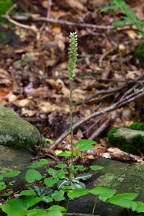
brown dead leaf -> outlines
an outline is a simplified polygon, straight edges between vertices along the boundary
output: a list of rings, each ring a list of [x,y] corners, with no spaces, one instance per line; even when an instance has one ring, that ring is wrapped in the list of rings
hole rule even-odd
[[[24,108],[21,109],[21,114],[25,116],[31,117],[34,116],[37,112],[37,110],[32,110]]]
[[[75,137],[76,140],[82,139],[83,135],[82,131],[79,129],[76,134]]]
[[[91,0],[90,3],[91,4],[94,6],[100,6],[104,4],[105,2],[105,0]]]
[[[58,49],[59,47],[61,51],[64,51],[65,47],[65,43],[64,38],[62,34],[63,33],[58,33],[60,34],[56,34],[55,39],[56,43],[58,47]]]
[[[31,104],[31,100],[27,98],[19,100],[18,100],[14,103],[17,105],[21,107],[29,106]]]
[[[129,79],[134,79],[135,77],[140,75],[140,71],[136,70],[132,71],[127,71],[126,78]]]
[[[60,26],[56,26],[52,28],[52,32],[55,34],[57,34],[61,33],[61,27]]]
[[[135,14],[136,12],[136,16],[139,18],[137,19],[143,20],[144,18],[144,2],[143,1],[141,2],[139,1],[137,6],[132,9]],[[137,1],[136,0],[136,2],[137,2]]]
[[[62,7],[67,8],[71,8],[78,9],[82,11],[85,11],[86,10],[83,4],[82,5],[82,1],[72,0],[64,0],[62,1],[56,0],[57,4],[61,6]]]
[[[76,102],[81,101],[79,100],[84,100],[86,96],[87,96],[85,91],[79,88],[77,88],[73,90],[73,101]]]
[[[28,95],[31,95],[35,97],[43,98],[47,96],[49,92],[48,88],[46,86],[44,87],[40,87],[36,89],[31,89],[31,92],[28,94],[28,91],[27,93]]]
[[[1,100],[8,96],[11,91],[12,91],[14,84],[10,75],[6,70],[0,69],[0,100]]]
[[[69,106],[67,105],[62,105],[64,106],[60,105],[60,106],[55,104],[51,104],[50,102],[42,100],[42,102],[41,100],[38,104],[38,107],[40,112],[49,112],[62,111],[69,112]]]
[[[132,39],[138,39],[139,37],[139,36],[135,31],[129,30],[130,31],[126,31],[127,35]]]
[[[96,146],[96,147],[87,151],[87,154],[96,155],[96,156],[101,155],[101,154],[106,152],[107,148],[106,146],[99,144],[97,145]]]
[[[17,99],[18,101],[19,96],[16,95],[12,93],[10,93],[7,97],[7,98],[10,104],[11,103],[12,103],[16,101]]]
[[[43,7],[47,9],[49,6],[49,1],[45,0],[44,1],[43,0],[41,4],[42,6]]]

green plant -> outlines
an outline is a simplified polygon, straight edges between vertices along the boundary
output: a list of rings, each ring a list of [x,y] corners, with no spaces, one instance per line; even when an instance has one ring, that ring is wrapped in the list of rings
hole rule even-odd
[[[101,10],[102,12],[110,10],[118,11],[119,10],[123,12],[124,16],[122,16],[120,21],[119,22],[115,22],[112,24],[116,27],[124,26],[127,22],[129,22],[135,26],[140,34],[141,34],[143,38],[144,36],[144,21],[139,20],[136,15],[131,9],[129,5],[124,1],[120,0],[110,0],[111,5],[106,7]]]
[[[74,177],[73,169],[71,169],[73,165],[73,160],[74,154],[73,156],[74,151],[73,138],[73,80],[75,76],[75,72],[77,64],[77,35],[74,31],[74,33],[70,33],[70,38],[69,53],[68,70],[68,77],[70,84],[70,91],[69,100],[70,118],[70,147],[71,153],[69,163],[69,179],[73,179]]]
[[[144,59],[144,42],[142,42],[144,41],[140,42],[134,51],[134,56],[137,58],[141,61],[143,61]]]
[[[4,21],[4,18],[2,18],[2,14],[3,16],[7,11],[13,4],[14,3],[10,0],[0,0],[0,22]]]
[[[129,127],[128,125],[128,128],[136,130],[144,130],[144,123],[142,122],[136,122],[132,123]]]
[[[33,56],[26,56],[22,58],[18,60],[17,60],[12,64],[16,65],[19,65],[33,58],[31,57]]]
[[[28,188],[19,192],[19,197],[8,200],[0,206],[3,212],[4,212],[9,216],[30,216],[34,215],[34,216],[38,215],[47,216],[57,215],[62,216],[62,212],[67,211],[62,207],[53,205],[54,202],[60,203],[59,202],[67,199],[67,197],[70,199],[75,199],[81,196],[89,194],[97,195],[100,200],[123,207],[124,208],[130,209],[137,212],[144,212],[144,202],[133,200],[137,197],[137,193],[130,193],[116,194],[117,191],[113,189],[102,187],[96,187],[91,189],[87,189],[82,185],[81,189],[78,181],[78,189],[75,185],[69,184],[67,176],[67,171],[63,170],[67,168],[67,164],[64,163],[55,165],[55,168],[47,168],[47,175],[42,175],[38,172],[32,172],[33,176],[32,175],[26,176],[32,170],[31,168],[35,169],[39,168],[48,164],[48,160],[42,159],[31,164],[25,175],[25,179],[27,183],[26,186]],[[5,177],[10,178],[18,175],[21,173],[18,171],[11,171],[1,175],[1,180]],[[45,209],[41,209],[39,205],[40,202],[50,203],[52,207]],[[80,174],[82,175],[77,176],[77,180],[85,180],[90,177],[84,174]],[[93,170],[99,170],[104,167],[94,165],[90,167]],[[74,166],[79,170],[83,170],[84,166]],[[41,186],[36,185],[39,180],[41,181]],[[63,183],[61,180],[67,181],[67,184]],[[41,176],[41,179],[37,178],[37,176]],[[74,184],[77,183],[75,178]]]
[[[139,201],[133,201],[137,197],[137,193],[130,193],[116,194],[117,191],[113,189],[102,187],[97,187],[90,189],[85,188],[84,180],[88,179],[93,175],[90,173],[82,173],[88,169],[82,165],[75,165],[74,161],[74,157],[78,157],[82,152],[91,149],[96,143],[95,141],[82,139],[77,142],[74,150],[73,137],[73,106],[72,102],[73,80],[75,73],[77,58],[77,37],[76,33],[71,33],[70,38],[69,63],[69,71],[68,76],[70,83],[70,120],[71,124],[70,128],[71,134],[71,150],[63,152],[58,156],[70,158],[67,163],[63,163],[57,164],[51,168],[45,168],[45,174],[41,174],[37,169],[48,165],[49,161],[45,159],[41,159],[32,163],[31,165],[27,167],[27,170],[24,177],[26,182],[24,191],[19,191],[16,198],[12,198],[0,205],[1,210],[9,216],[62,216],[63,212],[67,212],[64,207],[54,204],[64,200],[71,199],[75,199],[81,196],[89,194],[97,195],[99,199],[105,202],[111,203],[122,207],[131,209],[138,212],[144,212],[144,203]],[[0,175],[0,186],[1,194],[5,194],[9,195],[5,190],[8,186],[5,182],[5,178],[9,178],[16,177],[20,174],[20,171],[15,170],[13,171],[7,172]],[[93,165],[89,168],[94,171],[103,169],[102,166]],[[41,202],[49,203],[50,207],[45,209],[41,208],[40,205]]]

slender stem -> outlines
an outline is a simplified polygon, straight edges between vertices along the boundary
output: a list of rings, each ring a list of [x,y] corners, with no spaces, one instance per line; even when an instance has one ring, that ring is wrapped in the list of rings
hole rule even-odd
[[[72,153],[74,149],[73,148],[73,100],[72,102],[73,94],[73,81],[74,80],[70,79],[70,95],[69,99],[70,107],[70,130],[71,138],[70,140],[71,148]]]
[[[75,176],[75,172],[73,166],[74,168],[74,153],[73,136],[73,103],[73,79],[75,75],[75,71],[77,64],[77,36],[76,32],[72,32],[74,33],[70,33],[70,37],[69,52],[68,72],[68,77],[70,84],[69,104],[70,114],[70,127],[69,131],[70,135],[70,145],[71,155],[70,155],[68,171],[69,171],[69,178],[71,181],[73,180]]]
[[[70,81],[70,90],[69,101],[70,117],[70,147],[71,151],[70,162],[69,166],[70,170],[70,178],[73,178],[74,177],[74,173],[72,168],[71,170],[71,165],[75,164],[74,163],[73,156],[74,158],[73,152],[74,154],[73,138],[73,78],[68,80]]]

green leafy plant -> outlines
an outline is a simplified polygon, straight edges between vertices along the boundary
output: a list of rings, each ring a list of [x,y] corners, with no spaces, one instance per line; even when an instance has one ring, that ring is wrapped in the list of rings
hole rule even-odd
[[[2,18],[2,14],[3,16],[7,11],[13,4],[14,3],[10,0],[0,0],[0,22],[4,21],[4,18]]]
[[[66,209],[63,207],[55,204],[68,199],[72,200],[84,195],[91,194],[97,196],[101,201],[106,202],[130,209],[137,212],[144,212],[144,202],[137,201],[133,200],[137,197],[137,193],[129,193],[117,194],[116,190],[110,188],[100,187],[96,187],[88,190],[83,182],[88,179],[93,175],[90,173],[83,173],[88,170],[82,165],[75,165],[74,161],[74,157],[78,157],[82,152],[93,148],[96,142],[92,140],[81,139],[76,143],[74,149],[73,138],[73,105],[72,101],[73,83],[73,79],[75,75],[76,64],[77,60],[77,37],[76,33],[71,33],[70,36],[69,61],[68,67],[69,69],[68,76],[70,83],[70,118],[71,126],[70,124],[71,138],[71,150],[63,152],[58,156],[63,157],[67,157],[69,163],[59,163],[52,167],[47,168],[49,161],[45,159],[41,159],[32,163],[31,165],[27,167],[27,170],[24,177],[26,182],[25,189],[18,192],[18,197],[10,199],[0,205],[1,210],[8,216],[62,216]],[[1,192],[7,188],[7,184],[5,182],[5,178],[17,177],[20,173],[20,171],[16,170],[0,174],[0,188]],[[103,169],[103,166],[93,165],[89,167],[93,172]],[[50,207],[46,209],[41,208],[39,205],[42,202],[48,203]],[[41,167],[45,168],[45,174],[41,174],[38,168],[42,168]]]
[[[12,64],[17,65],[23,64],[22,63],[27,61],[33,58],[31,57],[33,56],[26,56],[22,58],[18,60],[17,60]]]
[[[76,149],[77,147],[80,151],[84,152],[82,151],[86,151],[90,149],[94,148],[94,146],[96,143],[96,141],[92,140],[85,139],[81,139],[76,143],[75,147],[76,145]]]
[[[70,33],[70,39],[69,50],[69,54],[68,71],[68,77],[70,84],[70,91],[69,100],[70,116],[70,134],[71,140],[70,138],[71,153],[69,163],[69,169],[71,169],[71,166],[73,163],[73,155],[74,151],[73,138],[73,80],[75,76],[75,72],[77,64],[77,35],[74,31],[74,33]],[[69,178],[74,178],[72,171],[73,170],[70,170],[69,174],[70,174]]]
[[[70,199],[75,199],[81,196],[89,194],[96,195],[100,200],[129,209],[130,209],[139,213],[144,211],[144,202],[133,200],[137,197],[137,193],[130,193],[116,194],[117,191],[113,189],[102,187],[97,187],[90,189],[86,189],[84,183],[82,186],[79,180],[85,180],[92,176],[84,173],[76,176],[72,183],[69,178],[68,180],[67,173],[67,164],[64,163],[55,165],[55,168],[48,168],[47,171],[49,178],[46,174],[42,176],[38,171],[34,173],[34,170],[40,167],[47,165],[48,161],[42,158],[41,160],[33,162],[29,167],[25,175],[25,179],[28,184],[34,184],[39,181],[44,184],[41,186],[36,185],[32,186],[26,186],[29,188],[19,192],[19,197],[11,199],[2,204],[0,207],[8,216],[25,216],[38,215],[36,214],[51,216],[52,214],[57,216],[58,215],[62,216],[63,212],[67,211],[63,207],[57,206],[55,212],[53,203],[62,201],[67,199],[66,196]],[[9,178],[14,177],[21,173],[18,171],[12,171],[0,175],[2,180],[5,177]],[[38,205],[40,202],[51,203],[51,207],[47,209],[41,209]],[[93,165],[89,167],[95,171],[104,168],[101,166]],[[77,171],[85,170],[83,166],[78,166],[74,165]],[[34,206],[37,205],[37,208]],[[33,174],[33,176],[30,175]]]
[[[118,11],[122,11],[124,15],[125,16],[122,16],[120,21],[116,22],[115,22],[112,24],[116,27],[124,26],[127,22],[129,22],[134,25],[142,36],[143,38],[144,36],[144,21],[139,20],[136,15],[131,9],[129,5],[124,1],[120,0],[110,0],[111,5],[106,7],[101,10],[102,12],[110,10]]]

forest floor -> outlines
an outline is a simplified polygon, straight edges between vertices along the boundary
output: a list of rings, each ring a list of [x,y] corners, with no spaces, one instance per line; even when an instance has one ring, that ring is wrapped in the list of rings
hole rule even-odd
[[[144,121],[144,109],[143,98],[135,99],[134,91],[142,87],[144,79],[143,66],[143,62],[135,57],[134,53],[136,48],[143,39],[132,25],[116,28],[112,28],[112,23],[119,20],[122,14],[119,10],[115,13],[110,11],[101,13],[100,10],[107,5],[107,1],[101,0],[70,0],[65,0],[61,1],[57,0],[49,1],[45,0],[39,1],[34,0],[30,2],[24,0],[16,4],[16,12],[11,19],[7,15],[7,19],[15,24],[6,23],[2,23],[0,33],[6,33],[7,37],[0,43],[0,105],[13,108],[18,114],[39,128],[40,132],[46,137],[53,140],[57,140],[59,136],[69,128],[69,81],[67,77],[68,49],[70,32],[77,32],[78,38],[78,64],[76,74],[74,80],[73,101],[75,105],[74,110],[74,122],[78,122],[83,119],[96,112],[104,112],[78,126],[74,132],[74,142],[82,138],[96,140],[97,144],[95,148],[87,153],[85,157],[86,160],[98,157],[116,158],[120,160],[131,160],[131,156],[125,158],[125,154],[117,149],[108,147],[107,133],[110,128],[117,126],[126,126],[136,121]],[[142,21],[144,18],[143,10],[144,2],[140,6],[140,1],[133,0],[128,2],[132,9]],[[69,149],[70,136],[67,136],[53,148],[53,153],[63,150]],[[49,22],[41,21],[37,21],[43,16]],[[28,11],[30,15],[26,14],[22,15],[22,11]],[[127,100],[128,95],[133,98],[131,101]],[[127,102],[120,102],[124,98]],[[17,17],[21,14],[21,20]],[[107,107],[108,111],[104,111]],[[80,23],[84,24],[81,27]]]

